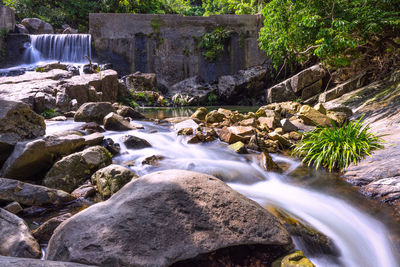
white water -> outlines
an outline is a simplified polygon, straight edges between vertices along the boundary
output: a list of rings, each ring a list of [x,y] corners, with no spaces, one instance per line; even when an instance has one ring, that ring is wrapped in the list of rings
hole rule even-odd
[[[42,34],[40,35],[30,35],[30,43],[26,45],[26,49],[24,55],[24,63],[29,64],[48,61],[58,61],[66,63],[83,63],[87,62],[86,55],[90,58],[92,57],[91,46],[91,35],[87,34]]]
[[[226,149],[226,145],[216,141],[210,144],[188,145],[185,138],[177,135],[166,126],[161,126],[148,122],[136,122],[145,125],[145,130],[122,132],[107,132],[106,136],[121,144],[121,155],[113,159],[119,163],[135,160],[134,170],[140,175],[158,170],[175,168],[193,170],[216,175],[223,180],[236,182],[228,184],[234,189],[264,206],[268,203],[277,205],[307,222],[332,239],[340,251],[340,256],[336,258],[331,255],[317,255],[307,254],[307,249],[302,243],[296,243],[297,248],[304,251],[316,266],[377,267],[393,267],[400,266],[397,257],[397,253],[388,237],[389,233],[383,224],[375,219],[342,200],[326,194],[295,186],[282,182],[288,178],[287,174],[265,173],[255,162],[253,157],[239,155]],[[126,134],[134,135],[145,139],[151,143],[152,147],[138,150],[127,150],[120,139]],[[77,124],[69,122],[55,122],[48,125],[48,133],[72,128]],[[167,157],[156,167],[141,164],[142,160],[151,155],[160,155]],[[274,156],[275,160],[284,161],[290,164],[289,172],[297,167],[299,163],[290,159],[279,156]]]

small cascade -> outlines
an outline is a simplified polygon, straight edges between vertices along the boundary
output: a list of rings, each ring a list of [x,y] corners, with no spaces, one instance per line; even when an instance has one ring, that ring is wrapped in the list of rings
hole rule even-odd
[[[87,62],[86,56],[91,57],[91,35],[87,34],[44,34],[40,35],[30,35],[30,44],[26,43],[26,48],[24,56],[24,62],[28,64],[36,63],[42,61],[56,61],[72,63],[83,63]]]

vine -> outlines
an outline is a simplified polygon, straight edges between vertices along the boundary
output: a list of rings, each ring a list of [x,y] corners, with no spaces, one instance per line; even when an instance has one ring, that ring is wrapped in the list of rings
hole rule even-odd
[[[203,34],[199,43],[198,47],[203,50],[203,55],[208,61],[213,62],[222,54],[225,48],[225,46],[226,42],[230,39],[233,32],[232,30],[228,30],[221,28],[223,27],[219,27],[212,31],[213,32]]]

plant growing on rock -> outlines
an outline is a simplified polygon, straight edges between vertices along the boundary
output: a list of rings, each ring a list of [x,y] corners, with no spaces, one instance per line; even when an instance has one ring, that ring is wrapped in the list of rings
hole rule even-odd
[[[205,33],[201,38],[201,40],[198,46],[199,48],[203,50],[203,55],[208,61],[213,62],[223,53],[227,40],[229,40],[233,31],[224,29],[221,27],[219,27],[210,33]]]
[[[59,113],[53,109],[47,109],[40,114],[46,119],[50,119],[52,118],[60,115],[60,113]]]
[[[364,125],[361,117],[358,121],[351,121],[339,127],[335,123],[333,127],[318,127],[313,131],[304,134],[304,137],[296,146],[293,153],[303,157],[302,161],[309,166],[313,166],[317,169],[322,166],[328,168],[329,171],[340,171],[345,170],[352,162],[355,166],[363,157],[370,154],[371,150],[382,148],[383,140],[369,131],[370,129],[369,125]]]

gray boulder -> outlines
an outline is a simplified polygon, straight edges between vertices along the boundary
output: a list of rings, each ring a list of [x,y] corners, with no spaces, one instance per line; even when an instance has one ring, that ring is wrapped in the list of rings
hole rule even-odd
[[[85,180],[89,179],[92,174],[99,169],[111,164],[111,155],[106,148],[99,146],[95,146],[86,149],[80,152],[75,153],[63,158],[54,164],[53,166],[46,175],[43,181],[44,185],[48,187],[63,190],[67,192],[71,192],[84,182]]]
[[[141,119],[145,119],[145,116],[143,115],[139,112],[130,107],[126,106],[122,106],[117,110],[117,114],[123,117],[128,117],[132,119],[136,119],[140,120]]]
[[[151,145],[148,141],[138,137],[130,135],[125,135],[122,140],[126,147],[130,149],[140,149],[148,147],[151,147]]]
[[[137,178],[136,174],[129,169],[125,167],[118,165],[113,164],[99,170],[93,174],[91,178],[92,184],[96,186],[98,192],[102,199],[107,199],[119,190],[126,184],[136,177]]]
[[[90,102],[82,105],[77,111],[74,117],[74,121],[81,122],[95,122],[99,124],[103,124],[103,120],[105,116],[111,112],[114,112],[114,108],[111,103],[107,102]]]
[[[7,256],[17,257],[36,258],[40,258],[41,252],[40,247],[37,241],[32,236],[28,227],[22,219],[15,215],[5,210],[0,208],[0,255]]]
[[[157,83],[156,74],[152,73],[146,73],[136,72],[136,73],[128,75],[124,77],[125,83],[128,89],[135,91],[157,91]]]
[[[89,267],[89,265],[78,264],[76,263],[49,261],[45,261],[37,259],[30,259],[24,258],[10,257],[0,256],[0,266],[9,267],[28,267],[26,266],[33,267]]]
[[[208,103],[208,97],[211,93],[215,93],[216,89],[212,86],[210,84],[206,84],[199,76],[193,76],[175,84],[171,87],[170,94],[173,94],[172,99],[173,103],[182,105],[183,104],[191,106],[200,105],[204,105]]]
[[[130,121],[117,114],[113,112],[110,113],[104,117],[103,124],[104,122],[104,128],[107,130],[121,131],[134,130],[138,128],[131,124],[130,125]]]
[[[26,183],[15,180],[3,178],[0,178],[0,200],[10,202],[15,201],[26,206],[39,206],[51,204],[52,205],[60,205],[71,201],[75,199],[73,196],[63,191],[49,188],[43,186]]]
[[[223,248],[227,249],[257,245],[263,248],[264,253],[269,253],[271,262],[293,247],[291,238],[282,225],[265,209],[256,203],[233,190],[223,182],[213,176],[181,170],[169,170],[149,174],[127,184],[107,201],[92,206],[68,220],[57,228],[49,243],[46,258],[50,260],[70,261],[105,266],[169,266],[174,263],[190,259],[202,254],[207,254]]]
[[[267,97],[268,103],[276,103],[288,101],[293,100],[295,100],[297,97],[293,91],[290,83],[290,79],[280,83],[268,89],[267,90]]]
[[[294,92],[298,92],[324,78],[327,74],[326,70],[321,66],[323,65],[318,64],[306,69],[302,71],[290,78],[291,87]],[[322,85],[322,82],[320,85],[319,89]]]
[[[28,30],[30,34],[52,34],[54,33],[54,29],[53,28],[50,24],[45,22],[40,19],[36,18],[26,18],[22,20],[21,24],[25,26]]]

